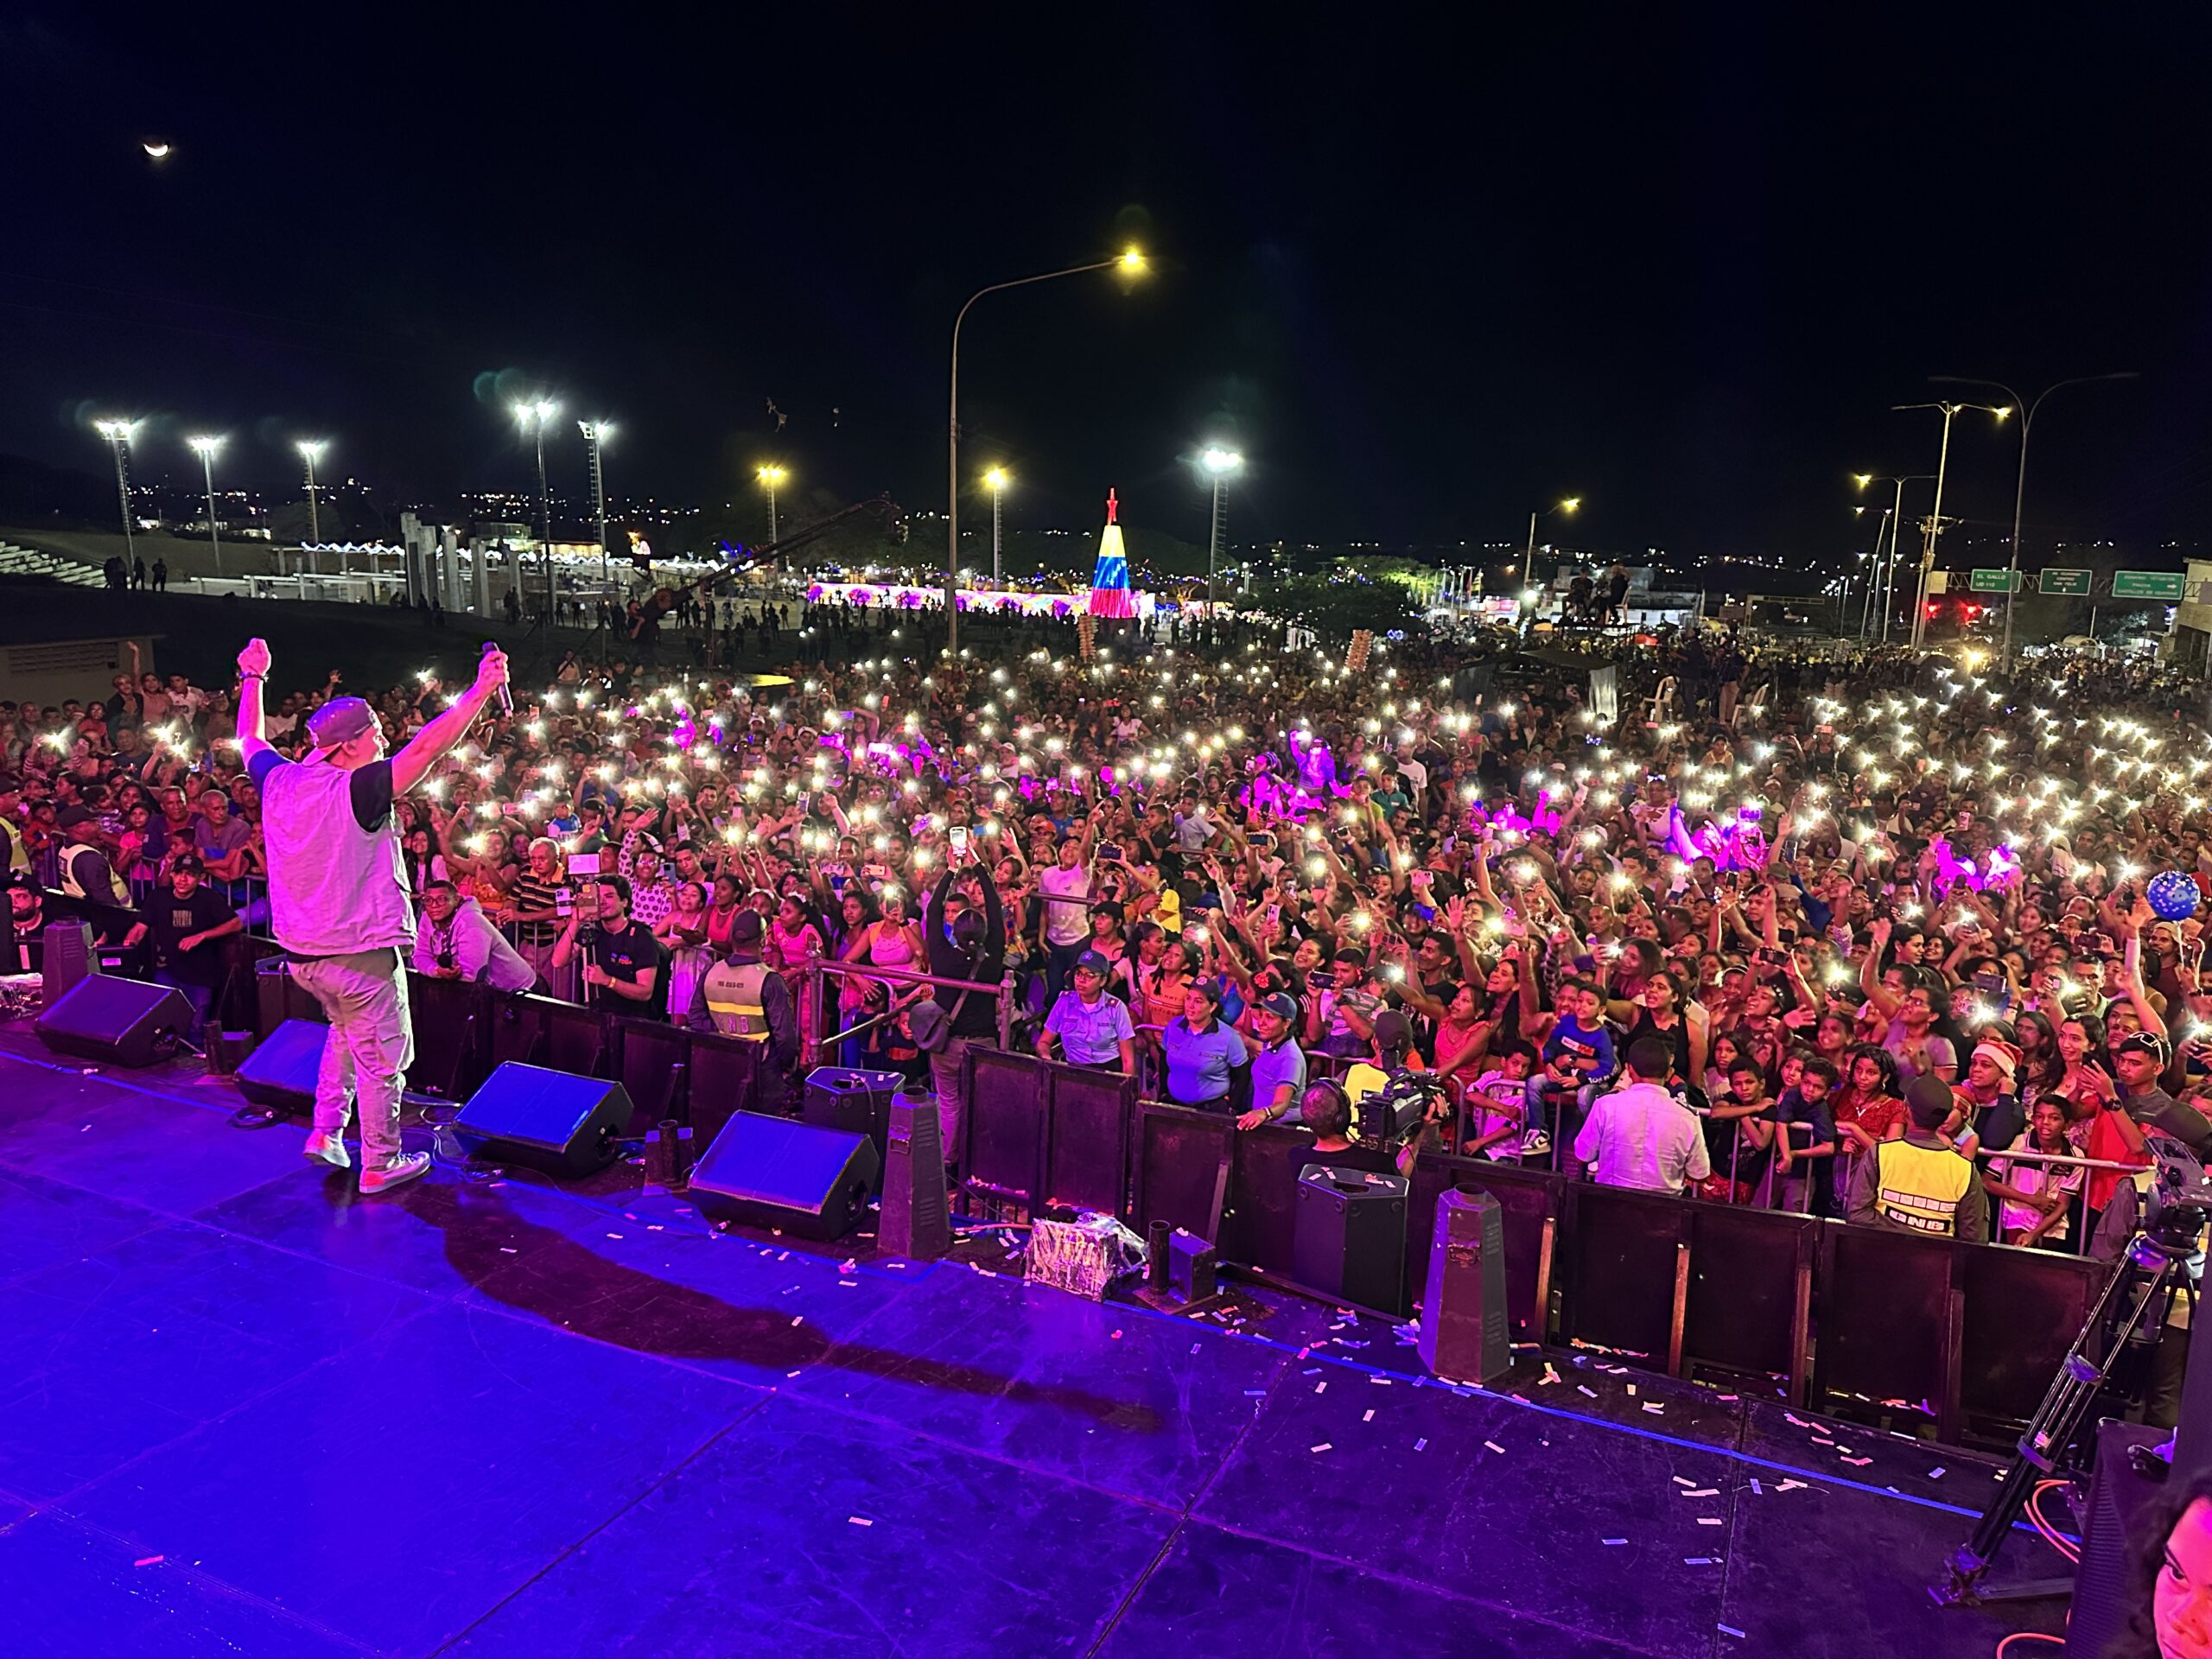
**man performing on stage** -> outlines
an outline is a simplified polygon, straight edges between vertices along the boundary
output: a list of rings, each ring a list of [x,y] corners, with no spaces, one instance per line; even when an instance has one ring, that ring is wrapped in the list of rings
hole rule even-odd
[[[487,647],[471,689],[389,759],[382,726],[367,702],[356,696],[334,697],[307,721],[313,749],[301,763],[286,762],[264,739],[263,692],[270,658],[267,643],[255,638],[239,655],[238,741],[250,775],[261,791],[274,932],[290,958],[295,978],[318,999],[332,1023],[319,1074],[307,1156],[341,1169],[351,1166],[343,1135],[353,1093],[360,1098],[361,1192],[375,1193],[423,1174],[430,1164],[428,1154],[404,1154],[399,1131],[402,1076],[412,1056],[404,972],[416,933],[392,807],[459,740],[508,676],[504,652]]]

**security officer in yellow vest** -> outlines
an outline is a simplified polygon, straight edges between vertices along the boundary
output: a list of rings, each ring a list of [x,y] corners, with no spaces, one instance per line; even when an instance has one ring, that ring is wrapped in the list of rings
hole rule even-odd
[[[30,869],[29,857],[18,819],[21,804],[21,787],[19,779],[12,773],[0,772],[0,834],[4,836],[7,844],[3,873],[10,874],[26,873]]]
[[[731,925],[728,958],[702,977],[697,995],[704,1001],[713,1029],[761,1045],[763,1052],[756,1076],[753,1110],[770,1114],[783,1109],[791,1070],[798,1055],[800,1039],[796,1007],[785,981],[760,961],[766,929],[759,913],[749,907],[739,910]],[[684,1021],[697,1028],[696,1018]]]
[[[1847,1214],[1849,1222],[1973,1243],[1986,1242],[1988,1235],[1987,1199],[1973,1162],[1953,1149],[1939,1131],[1954,1109],[1952,1090],[1932,1073],[1915,1079],[1904,1091],[1910,1124],[1903,1139],[1878,1142],[1872,1154],[1859,1156],[1853,1173]]]
[[[55,823],[64,839],[58,860],[62,892],[79,902],[75,912],[92,925],[102,944],[122,943],[136,918],[130,912],[131,897],[128,887],[96,842],[101,830],[99,818],[90,809],[77,804],[61,810]]]

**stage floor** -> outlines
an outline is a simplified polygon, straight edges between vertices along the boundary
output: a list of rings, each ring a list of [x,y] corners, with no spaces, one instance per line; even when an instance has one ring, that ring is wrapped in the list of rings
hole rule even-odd
[[[996,1236],[969,1236],[955,1259],[922,1268],[708,1229],[679,1198],[642,1198],[624,1169],[581,1192],[447,1170],[376,1200],[300,1156],[300,1130],[232,1128],[235,1091],[188,1066],[109,1074],[54,1060],[11,1027],[0,1041],[0,1645],[11,1656],[522,1656],[1239,1654],[1987,1656],[2006,1630],[2058,1627],[2057,1603],[2008,1614],[1935,1610],[1923,1591],[1992,1486],[1992,1463],[1659,1378],[1533,1355],[1496,1394],[1434,1385],[1389,1323],[1342,1320],[1305,1304],[1249,1304],[1241,1326],[1026,1287]],[[2007,1573],[2056,1571],[2042,1543],[2018,1534]]]

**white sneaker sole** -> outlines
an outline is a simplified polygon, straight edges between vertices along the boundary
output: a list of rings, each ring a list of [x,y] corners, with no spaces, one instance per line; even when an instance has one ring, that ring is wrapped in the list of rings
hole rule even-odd
[[[365,1195],[373,1195],[387,1191],[426,1174],[430,1167],[429,1160],[425,1159],[418,1163],[410,1163],[391,1170],[372,1173],[365,1170],[360,1179],[359,1191]]]
[[[321,1147],[304,1148],[304,1155],[308,1159],[322,1162],[333,1167],[342,1170],[352,1168],[352,1160],[341,1136],[327,1141]]]

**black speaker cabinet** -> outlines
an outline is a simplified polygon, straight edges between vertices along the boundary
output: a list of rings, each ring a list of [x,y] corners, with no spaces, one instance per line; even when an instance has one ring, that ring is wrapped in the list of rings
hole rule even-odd
[[[612,1164],[630,1127],[633,1107],[620,1084],[512,1061],[498,1067],[464,1105],[453,1124],[466,1147],[480,1160],[504,1165],[518,1165],[569,1179],[586,1177]]]
[[[247,1055],[237,1068],[236,1081],[241,1093],[253,1103],[276,1113],[300,1117],[311,1117],[320,1065],[331,1028],[326,1024],[299,1019],[285,1020]]]
[[[1452,1190],[1440,1195],[1436,1210],[1419,1342],[1421,1358],[1437,1377],[1486,1385],[1510,1369],[1510,1346],[1506,1300],[1502,1206],[1491,1194]]]
[[[823,1241],[839,1239],[860,1221],[880,1170],[874,1146],[867,1136],[743,1112],[734,1114],[692,1172],[687,1192],[701,1212],[711,1217],[780,1230],[799,1237]]]
[[[76,1057],[131,1067],[150,1066],[172,1055],[191,1023],[191,1007],[181,993],[173,988],[97,973],[87,975],[35,1020],[35,1031],[49,1049]]]
[[[1408,1183],[1402,1177],[1322,1165],[1306,1165],[1298,1180],[1294,1249],[1294,1277],[1298,1283],[1344,1301],[1396,1315],[1402,1308]]]
[[[950,1245],[948,1198],[938,1104],[934,1098],[899,1093],[891,1103],[878,1243],[883,1251],[910,1259],[928,1260],[944,1256]]]
[[[255,1021],[257,1029],[265,1039],[288,1020],[303,1020],[327,1024],[327,1015],[317,998],[293,976],[289,960],[281,956],[264,958],[255,963]]]
[[[802,1121],[810,1125],[868,1135],[876,1149],[880,1165],[886,1156],[891,1103],[906,1082],[899,1072],[840,1067],[818,1067],[806,1076],[801,1114]]]
[[[2140,1605],[2145,1593],[2136,1565],[2155,1518],[2169,1515],[2166,1483],[2182,1478],[2177,1474],[2158,1479],[2164,1467],[2148,1455],[2165,1438],[2162,1431],[2118,1421],[2105,1421],[2096,1430],[2095,1465],[2067,1625],[2066,1659],[2101,1659]]]
[[[58,919],[48,922],[35,941],[26,941],[26,950],[36,950],[36,959],[30,965],[41,974],[41,1008],[48,1011],[84,978],[103,972],[95,944],[92,928],[81,919]]]

